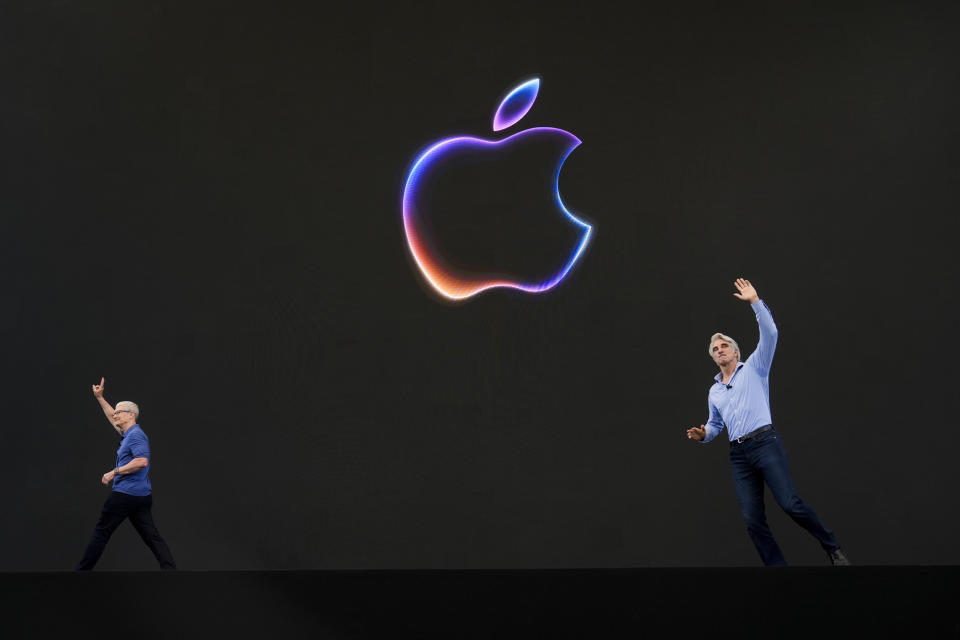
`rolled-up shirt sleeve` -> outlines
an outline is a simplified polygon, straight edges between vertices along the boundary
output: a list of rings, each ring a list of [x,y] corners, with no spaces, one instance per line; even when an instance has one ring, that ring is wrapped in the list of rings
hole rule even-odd
[[[705,443],[709,442],[717,436],[721,432],[724,427],[724,423],[719,411],[713,404],[708,401],[709,416],[705,425],[706,436],[700,443]]]

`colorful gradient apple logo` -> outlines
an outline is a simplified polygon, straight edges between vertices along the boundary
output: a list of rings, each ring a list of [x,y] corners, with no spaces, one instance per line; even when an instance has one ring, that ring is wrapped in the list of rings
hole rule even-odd
[[[488,289],[505,287],[533,293],[549,290],[563,280],[583,253],[592,236],[592,226],[572,214],[564,205],[560,197],[558,184],[560,171],[567,157],[581,142],[575,135],[561,129],[549,127],[533,127],[499,140],[488,140],[464,136],[448,138],[433,144],[415,160],[406,179],[402,202],[403,222],[407,241],[412,255],[421,272],[428,282],[440,295],[452,300],[463,300]],[[492,279],[483,275],[473,275],[450,267],[441,250],[428,240],[428,226],[422,219],[426,195],[423,188],[431,174],[454,154],[489,154],[504,151],[515,145],[532,143],[548,143],[561,151],[552,182],[553,193],[549,195],[555,205],[567,220],[578,228],[578,242],[557,271],[545,279],[533,282],[523,282],[506,279]],[[500,104],[494,115],[493,131],[501,131],[518,122],[531,108],[538,94],[540,81],[538,77],[516,86]]]

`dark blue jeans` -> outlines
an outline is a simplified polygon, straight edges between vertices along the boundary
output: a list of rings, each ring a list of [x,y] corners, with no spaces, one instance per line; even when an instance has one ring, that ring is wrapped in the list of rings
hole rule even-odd
[[[88,571],[93,569],[103,552],[106,544],[115,530],[128,517],[138,534],[154,555],[163,570],[175,570],[176,566],[170,550],[154,524],[152,516],[152,496],[134,496],[115,491],[112,491],[103,506],[100,517],[95,527],[83,557],[75,568],[79,571]]]
[[[730,456],[735,490],[749,534],[765,566],[786,566],[786,561],[766,521],[763,488],[765,481],[777,503],[793,520],[816,538],[825,551],[829,552],[839,547],[834,534],[824,526],[813,510],[797,496],[790,473],[787,456],[780,437],[774,428],[740,443],[731,443]]]

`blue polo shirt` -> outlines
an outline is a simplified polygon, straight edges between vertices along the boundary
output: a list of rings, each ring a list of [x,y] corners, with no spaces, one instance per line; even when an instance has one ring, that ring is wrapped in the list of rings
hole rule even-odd
[[[148,475],[150,454],[149,441],[139,424],[135,424],[124,432],[117,453],[116,467],[124,466],[135,458],[148,458],[148,466],[133,474],[116,475],[114,479],[113,491],[138,496],[146,496],[151,494],[152,488]]]
[[[722,374],[717,374],[708,395],[709,415],[706,425],[706,436],[702,442],[709,442],[726,427],[728,438],[732,441],[772,422],[769,398],[769,376],[778,336],[778,331],[771,314],[764,302],[759,300],[751,305],[758,323],[760,336],[756,350],[743,362],[739,363],[728,385],[722,383]]]

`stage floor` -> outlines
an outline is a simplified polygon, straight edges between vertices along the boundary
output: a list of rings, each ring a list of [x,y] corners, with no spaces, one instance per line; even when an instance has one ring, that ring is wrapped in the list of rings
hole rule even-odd
[[[393,638],[402,634],[418,638],[587,638],[690,637],[703,634],[745,637],[866,637],[960,638],[960,619],[956,597],[960,567],[915,567],[659,569],[484,571],[409,571],[181,572],[6,573],[0,575],[3,638],[71,637],[136,638],[254,637],[291,638]]]

